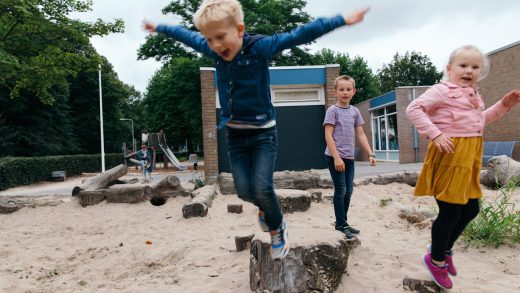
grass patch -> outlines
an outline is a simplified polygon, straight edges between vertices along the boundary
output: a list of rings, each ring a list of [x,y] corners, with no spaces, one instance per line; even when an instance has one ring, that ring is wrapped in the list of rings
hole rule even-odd
[[[497,191],[497,197],[492,201],[480,200],[480,213],[466,228],[461,238],[467,246],[476,245],[482,245],[496,248],[501,245],[510,244],[510,245],[520,243],[520,211],[511,200],[512,195],[518,187],[517,182],[511,181]]]

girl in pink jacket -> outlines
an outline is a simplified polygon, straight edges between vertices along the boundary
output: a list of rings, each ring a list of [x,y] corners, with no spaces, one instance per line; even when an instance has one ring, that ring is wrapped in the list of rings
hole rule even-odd
[[[479,198],[483,195],[480,186],[480,171],[482,163],[482,133],[485,125],[498,120],[520,101],[520,90],[514,90],[508,93],[497,103],[485,110],[483,101],[477,90],[476,82],[485,77],[489,69],[489,61],[476,46],[467,45],[454,50],[450,56],[446,69],[447,79],[433,86],[409,105],[406,112],[409,119],[415,126],[420,135],[429,138],[429,142],[424,164],[415,187],[414,195],[434,195],[439,208],[439,214],[432,226],[432,242],[428,253],[423,256],[423,262],[439,287],[450,289],[454,285],[448,276],[457,274],[452,255],[452,247],[470,221],[476,217],[479,212]]]

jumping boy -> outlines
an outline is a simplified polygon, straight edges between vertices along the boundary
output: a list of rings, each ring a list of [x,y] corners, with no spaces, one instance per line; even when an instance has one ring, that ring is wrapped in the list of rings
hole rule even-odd
[[[276,34],[271,36],[251,35],[245,31],[243,9],[237,0],[204,0],[192,19],[195,25],[203,35],[180,26],[155,25],[144,21],[144,29],[150,32],[162,33],[212,58],[216,67],[217,84],[221,111],[219,121],[219,128],[227,126],[227,147],[232,172],[237,193],[240,198],[259,207],[258,220],[263,231],[271,233],[271,258],[276,259],[283,259],[289,251],[287,224],[281,212],[279,203],[275,194],[273,184],[273,176],[277,147],[277,134],[275,113],[270,94],[269,66],[271,58],[285,49],[308,43],[325,34],[341,26],[355,24],[362,21],[369,8],[356,12],[349,16],[338,16],[330,18],[321,18],[296,28],[289,32]]]

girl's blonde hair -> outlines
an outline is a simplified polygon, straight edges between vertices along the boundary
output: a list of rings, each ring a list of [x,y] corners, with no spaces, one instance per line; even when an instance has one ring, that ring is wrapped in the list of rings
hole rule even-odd
[[[480,81],[481,80],[485,78],[489,73],[490,67],[489,58],[484,54],[482,52],[479,48],[473,45],[467,45],[454,49],[450,55],[449,59],[448,64],[451,65],[456,57],[461,53],[465,51],[474,51],[478,53],[482,56],[482,67],[481,74],[478,80]],[[447,74],[445,74],[446,79],[447,78]]]
[[[230,25],[235,25],[244,22],[244,16],[241,4],[236,0],[204,0],[196,12],[193,17],[193,21],[198,30],[199,29],[204,28],[207,24],[211,22],[215,22],[228,21]]]
[[[337,85],[340,80],[344,80],[349,81],[351,82],[354,88],[355,88],[355,81],[351,76],[347,75],[340,75],[342,76],[338,76],[334,81],[334,87],[336,90],[337,86]]]

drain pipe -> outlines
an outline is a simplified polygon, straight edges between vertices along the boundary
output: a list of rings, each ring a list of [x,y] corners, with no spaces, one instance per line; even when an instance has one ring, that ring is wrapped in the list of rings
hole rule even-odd
[[[419,136],[415,126],[413,126],[413,142],[415,154],[415,163],[417,163],[419,159]],[[416,96],[416,89],[414,88],[412,88],[412,101],[415,100]]]

